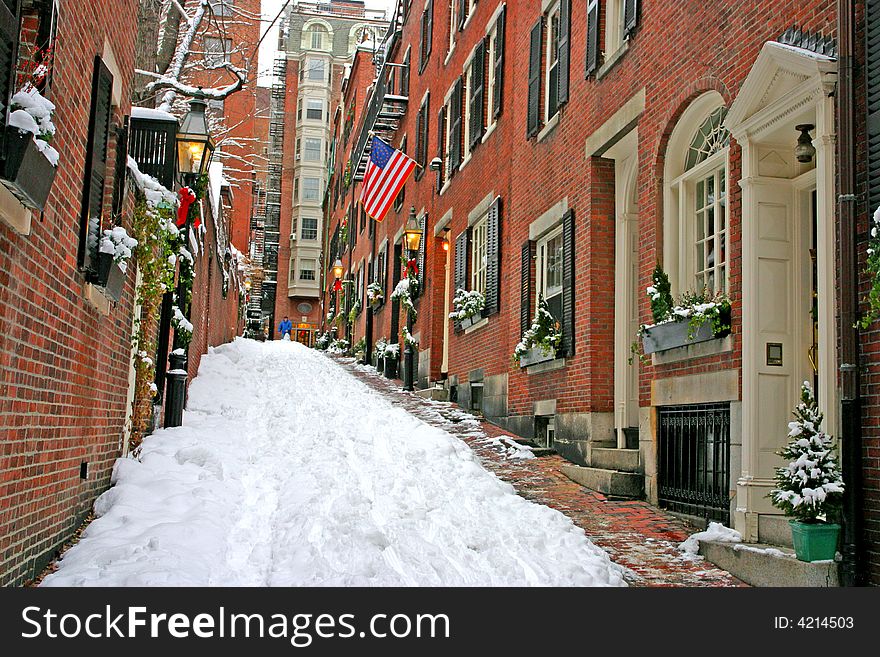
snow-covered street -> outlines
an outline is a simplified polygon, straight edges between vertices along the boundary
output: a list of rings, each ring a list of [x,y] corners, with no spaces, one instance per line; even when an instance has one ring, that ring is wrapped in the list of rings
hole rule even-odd
[[[139,458],[118,461],[114,474],[115,486],[96,501],[96,519],[43,582],[44,586],[310,586],[592,586],[624,586],[623,572],[563,514],[519,497],[513,488],[485,470],[466,443],[396,407],[320,353],[290,342],[257,343],[240,339],[205,356],[191,390],[183,428],[158,431],[145,441]]]

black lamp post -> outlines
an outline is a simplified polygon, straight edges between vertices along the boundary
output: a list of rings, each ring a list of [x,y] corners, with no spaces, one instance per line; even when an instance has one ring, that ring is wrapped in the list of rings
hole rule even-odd
[[[342,283],[341,283],[344,272],[344,267],[341,259],[337,258],[334,264],[333,273],[335,279],[334,288],[335,296],[334,311],[334,320],[330,330],[335,330],[337,339],[338,339],[338,327],[336,319],[340,311],[340,292]]]
[[[405,245],[408,252],[408,261],[417,258],[423,236],[423,232],[417,220],[415,208],[411,207],[409,220],[404,232]],[[405,344],[404,357],[404,390],[409,391],[414,391],[414,350],[408,339]],[[415,320],[411,310],[407,309],[407,333],[411,338]],[[410,288],[410,297],[412,300],[413,292]],[[409,275],[409,267],[407,263],[407,275]]]
[[[178,158],[178,166],[184,186],[196,187],[196,181],[207,172],[215,147],[214,141],[211,137],[205,113],[207,105],[202,99],[193,99],[190,103],[190,110],[184,118],[177,136]],[[167,375],[167,391],[165,413],[165,427],[181,427],[185,405],[188,359],[186,341],[182,340],[180,330],[175,328],[174,349],[169,358],[170,369]],[[182,280],[179,279],[176,295],[178,307],[185,318],[189,318],[190,310]],[[183,231],[184,244],[189,245],[189,236],[192,228],[191,211],[187,216]]]

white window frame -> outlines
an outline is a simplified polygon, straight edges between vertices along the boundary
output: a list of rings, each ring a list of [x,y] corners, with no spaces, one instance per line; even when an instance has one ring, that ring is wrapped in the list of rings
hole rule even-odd
[[[319,220],[315,217],[306,217],[302,217],[300,232],[300,238],[305,241],[316,241],[318,238],[320,226]],[[314,229],[314,237],[309,237],[306,235],[306,231],[310,231]],[[307,227],[306,222],[314,222],[314,228]]]
[[[557,30],[559,29],[561,8],[558,0],[548,8],[546,15],[546,40],[544,56],[545,67],[543,83],[544,89],[543,93],[544,97],[544,123],[546,124],[558,113],[559,107],[553,114],[549,114],[550,106],[550,89],[551,69],[555,64],[558,68],[558,47],[554,47],[553,40],[553,20],[555,16],[557,23]],[[557,85],[558,83],[558,69],[557,71]]]
[[[715,276],[710,293],[725,292],[729,289],[731,259],[729,197],[730,190],[729,145],[722,147],[716,135],[712,138],[719,150],[688,168],[688,161],[697,137],[710,117],[714,116],[724,104],[723,99],[717,92],[708,92],[693,101],[681,116],[670,137],[666,158],[665,174],[668,182],[665,186],[664,256],[674,294],[690,290],[700,292],[707,281],[708,267],[698,271],[697,245],[701,243],[698,230],[699,211],[697,197],[699,183],[713,176],[717,183],[723,175],[725,195],[716,194],[712,204],[715,217],[713,272]],[[724,215],[724,229],[720,228],[722,211]],[[722,250],[725,257],[723,261],[718,259]]]
[[[206,67],[211,67],[222,66],[223,64],[231,62],[232,43],[232,39],[207,36],[204,39],[203,45],[205,50],[203,58]]]
[[[448,93],[445,102],[444,120],[445,124],[444,130],[445,136],[444,161],[443,165],[444,169],[444,184],[448,184],[452,177],[451,166],[452,127],[453,124],[451,115],[452,101],[454,94],[454,84]]]
[[[325,50],[324,43],[325,38],[330,35],[327,28],[319,23],[314,23],[309,28],[309,43],[311,49],[321,51]],[[315,45],[317,36],[318,45]]]
[[[319,98],[313,98],[307,97],[305,104],[305,120],[324,122],[325,108],[325,102]],[[309,117],[309,112],[314,112],[316,109],[315,107],[310,107],[310,104],[317,106],[317,110],[320,112],[320,118]]]
[[[311,162],[318,162],[322,161],[323,153],[323,139],[316,137],[310,137],[306,136],[304,138],[302,154],[303,154],[303,160]],[[310,149],[309,146],[310,141],[312,145],[317,144],[317,149]]]
[[[685,284],[680,286],[682,290],[692,289],[698,292],[706,287],[710,294],[728,291],[730,271],[729,206],[729,182],[728,147],[716,153],[675,179],[670,186],[673,194],[677,196],[679,212],[677,219],[679,224],[679,270]],[[714,276],[714,283],[711,289],[706,285],[710,269],[704,259],[704,269],[698,270],[698,250],[711,236],[705,235],[701,241],[698,223],[706,220],[699,214],[705,209],[698,207],[697,191],[701,182],[713,177],[716,191],[714,201],[705,208],[713,210],[715,231],[712,235],[715,258],[711,269]],[[717,193],[722,177],[724,181],[724,195]],[[722,252],[726,255],[724,260],[719,260],[717,255]],[[720,221],[723,213],[723,229]]]
[[[326,61],[320,57],[310,57],[306,59],[306,74],[305,78],[307,81],[314,82],[320,81],[326,83],[327,78],[326,71]],[[320,68],[321,74],[319,78],[315,74],[319,67],[315,65],[320,63]]]
[[[299,265],[297,269],[299,281],[312,282],[317,282],[317,258],[299,258]],[[307,278],[302,275],[309,271],[313,274],[313,278]],[[307,270],[306,266],[307,263],[312,263],[312,268]]]
[[[624,29],[624,16],[625,0],[606,0],[604,9],[605,29],[605,39],[604,48],[606,62],[624,45],[626,40],[623,35]]]
[[[488,72],[486,88],[486,111],[484,119],[484,126],[487,132],[496,124],[497,120],[495,116],[497,109],[494,104],[496,79],[495,61],[498,47],[498,19],[496,18],[488,31],[489,45],[485,55]]]
[[[564,258],[564,247],[562,243],[563,226],[560,224],[538,239],[536,246],[537,262],[536,266],[537,288],[538,292],[546,301],[563,293],[563,274],[562,270]],[[551,286],[548,280],[548,268],[550,264],[550,253],[547,247],[556,240],[560,240],[559,251],[559,260],[556,264],[560,267],[558,285]]]
[[[462,92],[462,101],[463,105],[462,118],[462,133],[463,137],[462,154],[462,166],[470,159],[471,153],[471,134],[470,130],[471,122],[471,92],[473,84],[473,53],[465,67],[465,72],[463,77]]]
[[[476,291],[485,296],[487,284],[488,240],[488,213],[471,227],[470,244],[470,291]]]
[[[215,16],[220,17],[232,16],[234,13],[234,0],[211,0],[209,2],[211,9]]]
[[[458,30],[458,18],[457,14],[458,0],[449,0],[449,32],[447,44],[447,56],[454,51],[456,44],[456,34]]]
[[[320,201],[321,179],[316,177],[312,177],[304,176],[302,179],[303,183],[302,190],[302,201],[315,202]],[[306,181],[317,181],[317,185],[315,189],[315,198],[308,197],[311,191]]]

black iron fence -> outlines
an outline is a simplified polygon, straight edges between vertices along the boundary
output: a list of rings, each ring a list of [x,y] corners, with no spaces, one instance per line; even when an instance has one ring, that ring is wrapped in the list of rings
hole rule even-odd
[[[702,404],[659,408],[659,500],[661,506],[677,512],[729,524],[730,520],[730,404]]]
[[[128,152],[137,163],[140,171],[155,178],[164,186],[169,189],[174,189],[177,158],[177,149],[176,138],[178,126],[177,121],[173,119],[167,120],[132,117],[130,122]]]

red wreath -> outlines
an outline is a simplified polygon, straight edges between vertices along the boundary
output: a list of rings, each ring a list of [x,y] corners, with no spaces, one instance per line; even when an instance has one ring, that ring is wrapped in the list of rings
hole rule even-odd
[[[179,228],[183,228],[186,224],[190,208],[196,199],[196,193],[189,187],[184,187],[179,190],[180,203],[178,210],[176,225]]]
[[[334,292],[338,292],[342,290],[342,283],[340,279],[336,279],[334,285],[333,290]]]

